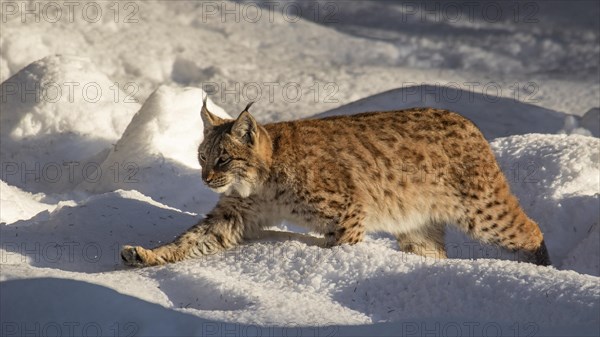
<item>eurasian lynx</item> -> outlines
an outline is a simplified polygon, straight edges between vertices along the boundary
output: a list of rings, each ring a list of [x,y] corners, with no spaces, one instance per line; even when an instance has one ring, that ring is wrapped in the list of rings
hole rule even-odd
[[[389,232],[397,237],[402,251],[446,258],[444,243],[445,225],[450,223],[481,241],[524,253],[529,261],[542,265],[551,264],[539,226],[525,214],[509,187],[487,142],[477,127],[467,119],[453,112],[430,108],[424,108],[305,120],[259,125],[246,109],[234,120],[221,119],[208,111],[205,99],[201,113],[204,124],[204,139],[198,150],[204,183],[222,195],[217,205],[205,218],[171,243],[152,249],[128,246],[123,248],[121,255],[126,264],[136,266],[158,265],[213,253],[234,247],[247,238],[256,237],[263,228],[275,225],[285,219],[324,235],[328,245],[355,244],[362,240],[366,232]]]

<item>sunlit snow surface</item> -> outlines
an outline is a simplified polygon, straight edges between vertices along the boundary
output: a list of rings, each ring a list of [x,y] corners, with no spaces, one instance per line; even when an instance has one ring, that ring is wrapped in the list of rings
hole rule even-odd
[[[600,166],[598,131],[598,79],[587,74],[598,72],[598,24],[588,18],[599,10],[588,2],[573,2],[572,8],[540,5],[538,23],[421,20],[415,13],[399,23],[393,20],[411,8],[384,2],[337,2],[339,24],[320,22],[313,17],[291,20],[275,10],[270,21],[266,7],[259,22],[222,22],[221,17],[207,15],[206,3],[184,1],[136,3],[138,23],[123,22],[131,8],[122,7],[118,21],[107,6],[100,22],[23,22],[17,14],[3,20],[0,40],[1,120],[0,289],[2,335],[53,334],[59,328],[63,335],[154,335],[353,335],[598,335],[600,322]],[[202,185],[195,150],[202,139],[201,102],[207,83],[228,83],[226,88],[235,88],[234,80],[241,84],[236,94],[213,93],[208,108],[223,117],[236,116],[252,95],[243,86],[251,81],[263,89],[263,96],[251,110],[261,122],[423,106],[446,108],[460,112],[478,124],[490,142],[515,194],[529,215],[541,225],[554,267],[546,268],[515,262],[511,253],[481,245],[452,230],[447,237],[448,260],[428,259],[400,252],[392,237],[374,234],[358,245],[322,249],[305,236],[251,242],[225,253],[161,267],[131,269],[121,266],[118,251],[123,244],[154,246],[170,240],[197,221],[212,208],[218,197]],[[292,82],[306,92],[297,102],[281,98],[281,87]],[[468,88],[465,83],[495,84],[504,89],[501,95],[493,96],[477,87]],[[96,99],[81,89],[89,82],[104,93]],[[510,86],[517,82],[528,89],[516,97]],[[278,83],[270,102],[268,83]],[[379,11],[379,20],[369,20],[368,12]],[[61,87],[62,95],[42,89]],[[296,229],[285,223],[278,230]],[[588,13],[579,19],[577,8]]]

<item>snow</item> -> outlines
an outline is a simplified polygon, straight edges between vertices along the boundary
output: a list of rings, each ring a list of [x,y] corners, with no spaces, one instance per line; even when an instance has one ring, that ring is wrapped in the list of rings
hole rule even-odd
[[[501,166],[506,173],[512,188],[519,198],[522,205],[528,209],[528,214],[539,223],[544,233],[551,258],[556,266],[598,276],[600,275],[600,245],[598,245],[598,206],[600,202],[600,176],[599,172],[600,152],[600,141],[596,138],[577,135],[548,135],[531,134],[498,139],[491,143]],[[585,250],[585,255],[576,255]],[[572,268],[569,263],[577,263]],[[568,255],[570,261],[565,261]]]
[[[0,103],[1,115],[1,138],[2,146],[0,150],[3,159],[2,178],[8,183],[32,192],[66,192],[84,179],[82,172],[95,170],[94,164],[103,156],[102,152],[111,147],[111,143],[118,140],[134,114],[139,108],[139,103],[125,99],[125,95],[105,74],[98,70],[90,60],[83,57],[63,56],[49,56],[32,63],[1,84],[2,99]],[[50,143],[52,151],[47,150]]]
[[[26,220],[36,214],[38,214],[44,211],[52,211],[57,206],[42,202],[44,194],[40,193],[35,195],[21,190],[16,187],[7,184],[3,181],[0,181],[0,196],[1,200],[0,207],[0,222],[7,223],[12,223],[21,220]]]
[[[2,335],[90,335],[100,331],[102,335],[377,335],[600,335],[600,174],[599,105],[598,58],[597,6],[581,0],[570,5],[539,3],[539,23],[474,20],[453,21],[410,14],[401,25],[393,20],[410,9],[391,2],[339,2],[338,22],[325,23],[306,12],[292,21],[276,11],[256,22],[222,20],[220,14],[207,15],[205,2],[138,2],[137,23],[126,23],[124,4],[117,21],[107,2],[100,22],[36,22],[3,12],[0,60],[1,175],[0,180],[0,305]],[[295,226],[284,223],[264,238],[220,254],[160,267],[133,269],[122,266],[118,251],[123,244],[154,246],[170,240],[203,217],[217,201],[217,196],[202,184],[195,150],[202,139],[201,100],[210,91],[209,108],[223,118],[235,117],[252,97],[253,87],[263,91],[251,111],[261,122],[423,106],[456,110],[480,125],[523,208],[541,226],[554,266],[547,268],[517,262],[512,253],[478,243],[453,230],[445,239],[450,260],[425,258],[400,252],[390,235],[371,235],[361,244],[324,249],[310,233],[287,234]],[[297,101],[283,95],[283,86],[295,83],[304,91]],[[237,7],[233,2],[214,2],[221,6]],[[377,19],[363,13],[381,12]],[[55,99],[52,93],[59,86],[62,91]],[[103,95],[93,96],[98,87]]]
[[[422,106],[427,106],[457,111],[477,124],[487,138],[491,139],[511,135],[542,132],[555,133],[562,130],[566,119],[575,117],[562,114],[552,110],[518,101],[511,98],[498,97],[455,88],[432,85],[421,85],[392,90],[369,97],[325,112],[318,115],[320,117],[325,117],[343,114],[351,114],[368,111],[387,111]]]
[[[214,204],[216,198],[202,182],[198,172],[200,168],[197,157],[197,148],[202,139],[203,125],[200,115],[200,109],[205,92],[200,89],[161,86],[148,98],[120,138],[110,150],[106,158],[99,167],[99,171],[106,173],[95,179],[89,179],[81,183],[77,188],[93,193],[102,193],[121,188],[126,189],[135,189],[155,199],[183,209],[209,211],[206,207]],[[209,99],[207,105],[217,115],[224,118],[232,118]],[[161,183],[151,183],[168,181],[170,185],[166,186]]]

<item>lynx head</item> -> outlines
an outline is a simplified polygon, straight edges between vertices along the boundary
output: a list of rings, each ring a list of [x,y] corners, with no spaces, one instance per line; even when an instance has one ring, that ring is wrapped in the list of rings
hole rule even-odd
[[[206,185],[214,191],[228,195],[235,193],[244,198],[255,192],[268,177],[272,151],[272,144],[268,132],[258,124],[248,110],[252,103],[248,104],[244,110],[237,119],[223,119],[213,114],[208,110],[205,97],[201,112],[204,128],[204,138],[198,149],[198,156],[202,169],[202,178]]]

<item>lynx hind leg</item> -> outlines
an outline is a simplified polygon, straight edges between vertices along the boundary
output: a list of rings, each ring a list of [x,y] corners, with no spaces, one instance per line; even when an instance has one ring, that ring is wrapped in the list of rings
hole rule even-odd
[[[353,210],[329,232],[325,234],[326,246],[330,247],[343,244],[348,244],[352,245],[360,242],[364,239],[365,233],[365,227],[363,222],[364,218],[363,213],[357,210]]]
[[[473,203],[464,219],[459,221],[462,228],[474,238],[486,243],[495,244],[521,255],[527,262],[547,266],[551,264],[542,233],[538,225],[526,215],[520,206],[516,197],[509,192],[503,196],[496,195],[495,199],[490,198],[481,202]]]
[[[422,229],[416,230],[410,232],[397,235],[397,239],[401,250],[405,252],[412,253],[426,257],[430,257],[434,258],[443,259],[447,258],[445,247],[445,226],[441,224],[435,224]]]

